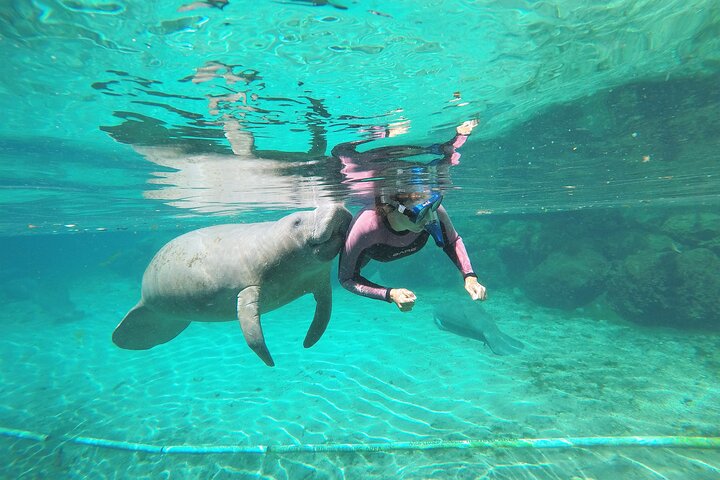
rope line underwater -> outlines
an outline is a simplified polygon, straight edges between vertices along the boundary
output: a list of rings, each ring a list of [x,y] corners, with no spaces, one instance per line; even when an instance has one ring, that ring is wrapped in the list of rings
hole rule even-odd
[[[394,442],[346,444],[303,444],[240,446],[232,445],[169,445],[165,446],[88,437],[64,435],[61,440],[80,445],[129,451],[162,454],[258,454],[281,453],[320,453],[405,451],[467,449],[560,449],[610,447],[646,447],[669,448],[720,449],[720,437],[662,436],[584,437],[520,439]],[[0,436],[42,442],[52,438],[50,435],[27,431],[0,427]]]

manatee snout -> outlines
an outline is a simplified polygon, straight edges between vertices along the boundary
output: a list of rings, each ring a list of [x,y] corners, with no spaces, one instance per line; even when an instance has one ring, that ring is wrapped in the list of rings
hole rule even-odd
[[[335,257],[339,252],[341,248],[352,218],[352,214],[343,206],[338,204],[331,204],[323,206],[317,208],[315,212],[315,227],[311,243],[315,246],[316,253],[319,259],[324,261],[328,261]]]

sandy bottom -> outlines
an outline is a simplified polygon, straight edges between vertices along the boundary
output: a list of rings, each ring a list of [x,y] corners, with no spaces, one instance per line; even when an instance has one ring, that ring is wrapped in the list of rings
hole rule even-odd
[[[720,437],[720,338],[633,325],[535,308],[513,293],[494,292],[486,307],[503,331],[525,343],[525,350],[514,356],[495,356],[482,342],[439,330],[433,323],[431,306],[422,297],[443,297],[445,292],[418,292],[420,300],[413,313],[401,314],[393,306],[356,297],[336,288],[333,318],[327,333],[315,347],[305,350],[301,344],[315,308],[310,296],[264,316],[265,335],[277,366],[269,369],[246,347],[237,323],[193,324],[171,343],[144,352],[122,351],[109,341],[112,329],[137,299],[138,285],[134,279],[90,278],[70,288],[71,300],[84,315],[74,320],[37,307],[31,299],[6,304],[0,328],[0,427],[50,435],[43,442],[0,435],[0,477],[5,478],[261,478],[276,479],[323,478],[664,479],[715,479],[720,477],[720,451],[639,447],[547,450],[500,449],[280,454],[158,454],[77,445],[67,438],[82,436],[155,445],[284,445],[558,437],[675,435]]]

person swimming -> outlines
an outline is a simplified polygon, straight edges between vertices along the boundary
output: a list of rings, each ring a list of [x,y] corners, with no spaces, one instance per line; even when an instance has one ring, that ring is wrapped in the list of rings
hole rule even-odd
[[[462,239],[455,229],[447,212],[441,204],[443,197],[439,191],[420,189],[420,191],[411,191],[379,196],[373,206],[362,209],[354,218],[349,228],[339,261],[339,280],[342,286],[353,293],[370,298],[394,303],[403,313],[412,310],[417,297],[411,290],[404,288],[391,288],[375,284],[362,276],[361,271],[371,260],[383,262],[393,261],[417,253],[431,236],[463,275],[465,289],[473,300],[486,300],[486,288],[478,281]]]

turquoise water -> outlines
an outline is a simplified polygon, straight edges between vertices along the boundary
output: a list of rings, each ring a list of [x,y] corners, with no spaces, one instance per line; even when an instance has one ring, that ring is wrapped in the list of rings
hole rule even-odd
[[[0,48],[6,68],[0,80],[0,205],[0,301],[0,478],[446,478],[711,479],[720,476],[720,356],[720,209],[719,125],[720,121],[720,8],[709,1],[528,2],[231,1],[222,9],[201,4],[62,0],[4,3],[0,8]],[[469,302],[453,265],[432,244],[411,258],[366,268],[370,280],[415,290],[419,301],[411,313],[350,294],[333,281],[333,316],[326,334],[311,350],[301,347],[315,303],[307,296],[263,316],[265,333],[277,367],[266,368],[247,347],[236,322],[194,323],[175,340],[145,352],[121,350],[110,341],[112,330],[139,298],[142,273],[155,252],[169,240],[192,229],[222,223],[267,221],[329,200],[342,201],[354,212],[367,200],[367,182],[352,181],[329,151],[340,142],[367,140],[386,128],[396,135],[366,143],[363,148],[442,143],[452,138],[456,126],[470,119],[479,120],[456,165],[440,173],[447,207],[490,297],[476,313],[525,346],[513,355],[498,355],[484,342],[437,328],[432,306],[440,302]]]

